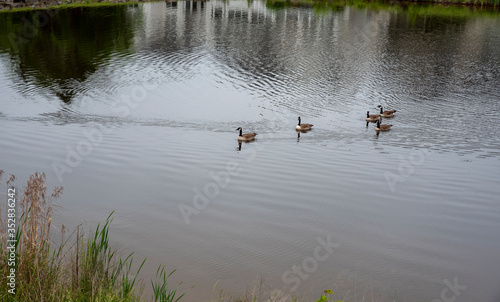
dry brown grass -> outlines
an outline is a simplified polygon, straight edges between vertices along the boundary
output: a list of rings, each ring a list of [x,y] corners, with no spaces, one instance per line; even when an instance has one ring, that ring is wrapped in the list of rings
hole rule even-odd
[[[0,243],[1,243],[5,246],[7,238],[7,220],[2,218],[5,216],[2,213],[2,206],[0,206]],[[14,182],[16,178],[15,176],[11,174],[6,182],[6,186],[7,188],[11,188],[12,187],[12,183]],[[0,184],[2,179],[4,172],[3,170],[0,170]]]
[[[124,259],[120,258],[109,244],[109,228],[112,212],[103,225],[99,224],[89,236],[84,239],[79,227],[65,239],[65,225],[60,228],[61,238],[59,243],[51,243],[52,219],[56,199],[60,197],[63,191],[63,187],[56,187],[48,194],[45,174],[36,172],[30,176],[22,192],[16,190],[15,227],[12,223],[12,202],[8,200],[14,197],[7,194],[12,187],[16,177],[11,174],[3,187],[2,182],[3,171],[0,169],[0,192],[5,191],[2,197],[6,197],[7,204],[3,213],[0,201],[0,301],[104,301],[131,302],[140,301],[142,294],[141,280],[135,280],[145,260],[141,264],[136,273],[132,272],[132,253]],[[158,294],[174,299],[178,291],[169,289],[167,284],[167,277],[153,284],[158,288]],[[15,269],[15,293],[9,293],[9,273]],[[9,247],[14,228],[17,242],[14,254]],[[7,264],[14,259],[15,265]],[[69,245],[70,240],[75,242]],[[11,217],[6,216],[6,211]]]
[[[45,174],[37,172],[30,176],[22,192],[17,192],[19,198],[16,210],[17,245],[16,260],[16,295],[7,293],[8,258],[7,245],[9,237],[7,219],[0,203],[0,301],[139,301],[142,297],[141,289],[138,296],[134,294],[136,278],[131,279],[127,276],[138,275],[131,272],[132,260],[131,254],[123,260],[116,257],[115,251],[109,247],[109,225],[112,220],[110,215],[103,226],[98,225],[94,232],[85,241],[77,228],[68,238],[64,239],[65,227],[61,226],[61,244],[51,244],[52,215],[56,199],[60,197],[63,191],[62,187],[56,187],[48,194]],[[373,285],[372,281],[360,283],[356,273],[352,274],[344,272],[336,277],[330,287],[333,291],[329,298],[333,301],[355,302],[396,301],[406,301],[406,296],[402,297],[396,292],[383,290],[384,286],[380,284]],[[216,291],[215,286],[210,301],[225,302],[288,302],[311,301],[291,292],[285,288],[277,289],[260,277],[248,287],[244,295],[233,296],[222,290]],[[164,266],[160,266],[156,282],[152,282],[156,300],[167,301],[176,301],[184,296],[177,292],[178,287],[172,290],[167,287],[168,276]],[[11,174],[5,183],[5,192],[12,186],[16,178]],[[76,232],[75,244],[69,245],[68,242]],[[4,173],[0,169],[0,186]],[[318,297],[323,293],[318,293],[312,296]]]
[[[11,175],[6,183],[7,193],[11,188],[16,190],[15,203],[16,201],[14,222],[16,231],[16,260],[15,267],[7,266],[7,259],[5,250],[8,246],[9,233],[7,228],[8,222],[13,222],[0,213],[1,238],[2,255],[1,260],[5,270],[15,268],[16,278],[16,295],[11,294],[3,297],[3,301],[10,300],[26,301],[35,299],[40,300],[56,291],[57,279],[53,279],[59,274],[60,267],[58,261],[53,261],[56,254],[50,252],[50,232],[54,202],[62,193],[62,187],[55,187],[51,194],[47,196],[47,186],[44,173],[37,172],[30,176],[21,194],[13,185],[16,176]],[[3,174],[3,170],[0,174],[0,181]],[[9,200],[14,196],[7,196]],[[7,205],[6,210],[12,208]],[[2,273],[1,280],[5,278]],[[3,281],[0,288],[4,286]]]
[[[18,248],[21,254],[33,254],[34,258],[28,261],[36,261],[42,251],[50,246],[50,232],[52,221],[52,213],[55,199],[59,198],[63,191],[62,187],[55,187],[49,196],[46,195],[47,190],[46,177],[44,173],[36,172],[30,176],[24,189],[24,193],[21,199],[20,207],[22,215],[19,226],[19,230],[21,234]]]
[[[20,252],[27,251],[36,251],[44,247],[50,240],[49,236],[52,218],[52,213],[55,199],[59,198],[63,191],[62,187],[55,187],[52,192],[47,198],[47,187],[44,173],[35,172],[35,174],[31,175],[28,180],[23,192],[19,208],[19,200],[17,199],[20,194],[16,189],[16,226],[20,226],[18,230],[21,234],[17,245]],[[0,225],[1,239],[4,246],[6,245],[7,235],[7,220],[2,213],[2,207],[0,207]],[[7,189],[14,188],[13,183],[17,177],[11,174],[6,182]],[[3,175],[3,170],[0,170],[0,183]]]

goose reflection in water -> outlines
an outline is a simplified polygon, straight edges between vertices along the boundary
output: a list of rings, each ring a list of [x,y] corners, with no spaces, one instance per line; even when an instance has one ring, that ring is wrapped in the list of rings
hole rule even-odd
[[[312,130],[310,129],[306,130],[296,130],[297,136],[297,142],[299,142],[300,138],[300,134],[303,133],[307,133]]]
[[[241,151],[242,147],[242,143],[249,144],[253,143],[254,141],[255,140],[249,141],[240,141],[239,139],[238,144],[238,146],[236,148],[237,151]]]

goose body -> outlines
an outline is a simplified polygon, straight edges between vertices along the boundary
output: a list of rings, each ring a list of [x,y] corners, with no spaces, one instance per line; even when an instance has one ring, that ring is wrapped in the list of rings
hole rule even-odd
[[[381,105],[377,106],[380,108],[380,115],[385,118],[388,118],[393,117],[395,112],[396,112],[398,111],[394,110],[383,111],[383,107]]]
[[[242,134],[242,128],[240,127],[235,130],[239,130],[239,134],[238,139],[240,141],[250,141],[254,139],[257,134],[258,133],[250,133]]]
[[[303,124],[301,123],[301,119],[302,118],[298,117],[298,125],[296,126],[296,130],[302,131],[306,131],[311,129],[313,125],[311,124]]]
[[[380,115],[376,114],[371,114],[370,116],[369,111],[367,111],[367,116],[366,121],[369,122],[375,122],[379,119]]]
[[[380,119],[379,121],[378,119],[377,124],[375,128],[376,131],[389,131],[392,126],[393,125],[387,124],[380,124]]]

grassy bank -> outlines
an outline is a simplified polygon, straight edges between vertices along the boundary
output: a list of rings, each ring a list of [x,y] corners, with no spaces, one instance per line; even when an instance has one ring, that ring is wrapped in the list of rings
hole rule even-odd
[[[53,9],[83,8],[90,7],[104,7],[120,5],[137,5],[141,2],[150,2],[152,1],[126,0],[103,0],[105,1],[97,0],[76,0],[56,1],[47,1],[31,3],[17,2],[19,3],[12,3],[6,2],[2,3],[0,0],[0,13],[17,12],[38,10]]]
[[[14,186],[15,177],[11,175],[7,178],[0,169],[0,301],[10,302],[39,301],[112,301],[120,302],[141,301],[157,301],[168,302],[186,300],[185,291],[180,289],[181,284],[169,285],[169,278],[175,271],[167,270],[164,265],[159,266],[154,277],[146,282],[152,285],[149,294],[145,294],[144,280],[136,277],[147,259],[134,263],[133,253],[121,258],[110,245],[110,236],[109,231],[113,213],[109,215],[105,222],[84,236],[81,225],[70,233],[63,226],[53,235],[52,215],[56,200],[63,194],[63,187],[56,187],[49,194],[44,173],[36,173],[30,176],[22,191]],[[261,278],[249,285],[246,293],[234,296],[223,290],[218,290],[216,281],[211,293],[207,293],[205,301],[222,302],[311,302],[311,299],[302,298],[284,288],[277,289]],[[357,278],[340,275],[332,281],[332,287],[336,291],[326,290],[322,293],[315,293],[313,302],[332,301],[398,301],[382,292],[374,292],[373,287],[360,287],[357,283]]]
[[[500,6],[500,0],[267,0],[266,2],[268,6],[277,7],[295,7],[299,6],[308,7],[343,7],[347,6],[364,8],[362,7],[384,7],[382,8],[397,6],[406,6],[410,4],[447,4],[480,7],[496,7]]]
[[[51,241],[52,215],[55,201],[62,193],[62,187],[56,187],[52,192],[48,193],[44,174],[36,173],[29,178],[22,193],[12,186],[16,178],[12,175],[6,180],[4,188],[5,206],[0,207],[0,301],[150,301],[177,301],[183,296],[176,288],[169,288],[168,279],[173,272],[168,273],[164,266],[159,266],[155,280],[151,281],[153,297],[143,298],[143,282],[136,278],[145,261],[137,263],[138,267],[134,272],[132,253],[122,259],[109,245],[109,226],[112,220],[111,214],[103,225],[99,225],[85,237],[79,227],[67,237],[64,225],[61,229],[61,243],[55,244]],[[0,171],[0,181],[4,171]]]
[[[147,259],[134,265],[133,253],[121,258],[110,245],[109,229],[113,212],[109,215],[104,224],[100,224],[86,237],[81,230],[81,225],[69,234],[63,225],[57,234],[53,234],[52,215],[56,200],[62,195],[63,187],[55,187],[52,192],[48,193],[46,179],[44,173],[36,173],[30,176],[22,191],[14,186],[15,179],[13,175],[3,180],[3,170],[0,171],[0,301],[10,302],[39,301],[112,301],[120,302],[143,301],[156,301],[169,302],[182,300],[185,294],[179,290],[180,283],[172,287],[169,283],[169,278],[175,271],[167,270],[165,266],[159,266],[155,277],[150,281],[152,294],[144,295],[144,281],[136,277]],[[207,301],[230,302],[257,301],[299,301],[295,298],[289,300],[289,294],[285,297],[283,293],[265,292],[261,281],[260,286],[242,296],[232,296],[220,291],[207,294]],[[58,243],[54,243],[54,237],[59,238]]]
[[[374,0],[370,1],[362,0],[317,1],[313,0],[269,0],[265,3],[268,9],[280,9],[286,7],[298,7],[311,8],[318,14],[334,11],[340,11],[347,7],[352,7],[358,9],[365,9],[373,11],[387,11],[407,14],[411,17],[420,16],[449,17],[458,17],[458,18],[479,16],[488,17],[499,17],[498,4],[500,0],[491,0],[488,5],[470,5],[474,2],[458,0],[454,2],[436,1],[432,0],[414,1],[396,1]],[[480,4],[484,2],[476,2]]]

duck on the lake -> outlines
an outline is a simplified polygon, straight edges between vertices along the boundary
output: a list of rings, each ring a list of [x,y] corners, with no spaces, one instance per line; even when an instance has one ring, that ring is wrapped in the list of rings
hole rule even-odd
[[[243,141],[250,141],[254,139],[257,134],[258,133],[250,133],[242,134],[242,129],[243,128],[239,127],[235,130],[239,130],[239,133],[238,140]]]
[[[394,116],[394,113],[398,111],[396,110],[391,110],[383,111],[383,109],[382,105],[378,105],[378,106],[380,109],[380,115],[385,118],[389,118]]]
[[[368,110],[367,112],[367,116],[366,121],[369,122],[375,122],[379,119],[380,115],[378,114],[370,114]]]
[[[380,124],[380,123],[382,119],[381,117],[378,121],[377,119],[377,124],[375,128],[376,131],[389,131],[392,126],[391,124]]]
[[[296,126],[296,130],[302,131],[306,131],[311,129],[313,125],[311,124],[304,123],[303,125],[301,122],[301,118],[299,115],[298,120],[298,125]]]

